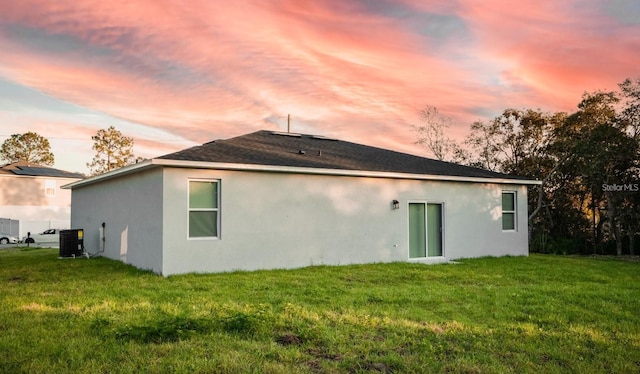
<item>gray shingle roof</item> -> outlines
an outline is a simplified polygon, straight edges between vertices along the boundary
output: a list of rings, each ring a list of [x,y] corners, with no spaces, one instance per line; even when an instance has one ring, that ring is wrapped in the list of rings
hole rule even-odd
[[[77,173],[70,172],[62,170],[40,165],[28,163],[23,161],[13,163],[0,166],[0,173],[5,174],[10,174],[24,176],[50,177],[82,179],[84,175]]]
[[[364,145],[326,138],[320,136],[282,133],[263,130],[226,140],[218,140],[159,157],[159,159],[224,163],[229,163],[346,170],[419,174],[447,176],[513,179],[523,179],[523,178],[485,170]]]

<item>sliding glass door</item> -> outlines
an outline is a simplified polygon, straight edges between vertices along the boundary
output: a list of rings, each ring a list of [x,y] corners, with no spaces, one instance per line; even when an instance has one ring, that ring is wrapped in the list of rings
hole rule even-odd
[[[426,257],[426,226],[425,203],[409,203],[409,258],[422,258]]]
[[[443,205],[439,203],[423,203],[418,202],[409,204],[409,258],[443,257],[443,242],[442,238],[443,232]]]

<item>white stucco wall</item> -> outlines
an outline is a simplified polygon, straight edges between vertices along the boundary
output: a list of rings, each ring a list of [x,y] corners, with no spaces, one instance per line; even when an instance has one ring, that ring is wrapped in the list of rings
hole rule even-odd
[[[162,169],[156,168],[104,181],[98,184],[91,184],[73,189],[71,203],[71,224],[74,229],[84,229],[85,247],[90,254],[100,251],[100,236],[99,227],[105,222],[105,242],[103,255],[109,258],[119,260],[143,269],[148,269],[160,273],[162,269],[162,226],[163,218],[162,195]]]
[[[210,272],[299,267],[317,264],[337,264],[408,261],[408,203],[422,201],[444,203],[444,257],[448,260],[469,257],[528,254],[526,186],[511,185],[312,175],[241,171],[230,171],[165,168],[164,173],[162,273],[166,275],[189,272]],[[187,239],[187,187],[190,179],[217,179],[221,181],[221,235],[219,239],[205,240]],[[518,225],[516,232],[503,232],[501,224],[501,194],[502,190],[517,191]],[[390,202],[395,199],[400,201],[400,209],[392,210]]]

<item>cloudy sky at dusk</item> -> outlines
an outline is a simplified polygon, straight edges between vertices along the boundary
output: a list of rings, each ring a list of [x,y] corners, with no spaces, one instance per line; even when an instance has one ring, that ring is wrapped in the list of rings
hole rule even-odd
[[[614,88],[627,77],[640,77],[640,0],[565,0],[533,1],[479,0],[475,1],[345,0],[240,0],[234,1],[184,0],[0,0],[0,143],[12,134],[35,131],[50,140],[58,168],[84,172],[93,155],[91,137],[99,129],[112,125],[135,140],[135,154],[144,157],[153,157],[215,139],[228,138],[262,129],[287,130],[287,113],[292,117],[292,131],[318,134],[425,156],[409,126],[419,124],[418,109],[431,104],[455,121],[450,136],[461,140],[472,121],[492,119],[506,108],[538,108],[548,111],[572,111],[585,91]]]

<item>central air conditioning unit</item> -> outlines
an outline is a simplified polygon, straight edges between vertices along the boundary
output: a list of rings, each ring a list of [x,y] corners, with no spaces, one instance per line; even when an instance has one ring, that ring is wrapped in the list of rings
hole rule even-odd
[[[59,251],[60,258],[73,258],[80,257],[85,255],[83,239],[84,235],[83,229],[71,229],[69,230],[61,230],[59,237]]]

